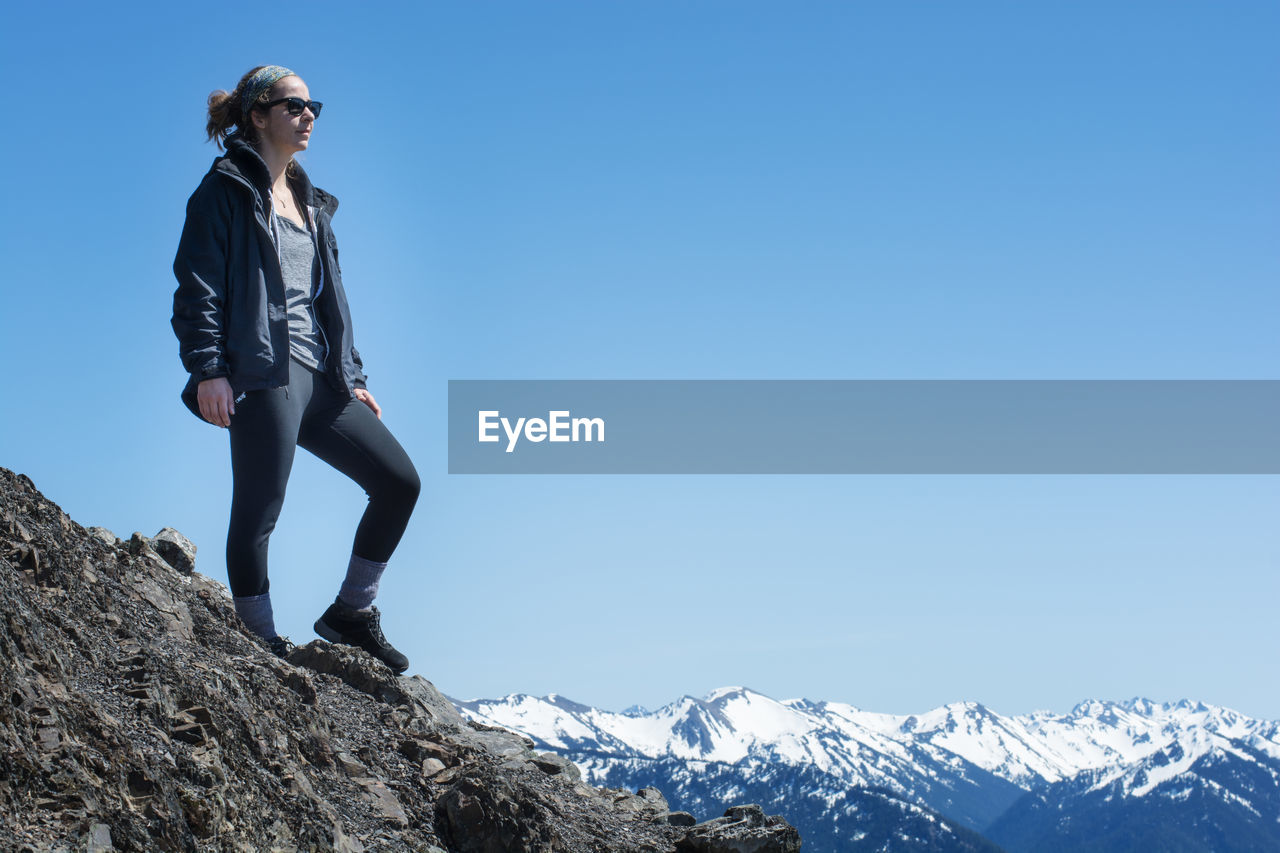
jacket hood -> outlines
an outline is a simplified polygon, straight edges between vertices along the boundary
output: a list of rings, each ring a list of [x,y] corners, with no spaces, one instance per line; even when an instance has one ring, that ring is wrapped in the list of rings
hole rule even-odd
[[[226,153],[215,160],[210,170],[223,173],[248,184],[256,195],[259,202],[265,209],[271,183],[269,168],[254,146],[244,139],[240,132],[228,136],[225,141]],[[303,168],[294,160],[295,176],[292,178],[308,206],[332,216],[338,205],[336,197],[314,186]]]

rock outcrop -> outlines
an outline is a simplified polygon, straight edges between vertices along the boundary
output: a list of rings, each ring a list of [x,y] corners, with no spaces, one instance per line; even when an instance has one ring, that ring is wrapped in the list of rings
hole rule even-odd
[[[741,851],[789,853],[801,847],[794,827],[751,806],[734,807],[722,818],[695,825],[688,813],[670,811],[661,793],[584,786],[575,765],[510,732],[467,723],[428,680],[398,676],[362,651],[317,640],[299,648],[286,661],[275,658],[240,624],[224,586],[194,571],[195,547],[175,530],[122,540],[103,528],[83,529],[37,491],[29,479],[0,467],[0,849],[18,851],[449,851],[487,853],[530,851]]]

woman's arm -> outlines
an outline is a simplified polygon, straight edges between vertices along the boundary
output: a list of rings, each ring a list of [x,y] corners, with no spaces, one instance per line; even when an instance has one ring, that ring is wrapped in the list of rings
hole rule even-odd
[[[226,376],[229,372],[222,349],[226,292],[226,230],[215,227],[212,221],[190,206],[174,263],[174,272],[179,284],[174,295],[172,325],[180,345],[180,356],[187,371],[203,379]]]
[[[197,192],[188,203],[186,220],[174,263],[174,272],[179,285],[174,293],[172,326],[179,341],[180,356],[185,369],[199,379],[198,400],[202,416],[207,420],[220,426],[228,426],[235,407],[228,378],[229,370],[223,349],[226,300],[226,229],[217,223],[224,217],[211,217],[200,209],[201,193]]]
[[[357,349],[352,344],[351,352],[353,363],[356,369],[356,374],[353,385],[357,389],[367,388],[367,377],[364,373],[362,359]]]

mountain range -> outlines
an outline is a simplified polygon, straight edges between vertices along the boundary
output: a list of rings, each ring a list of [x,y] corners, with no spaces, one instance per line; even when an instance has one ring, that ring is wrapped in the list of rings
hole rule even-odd
[[[766,810],[781,812],[800,830],[807,851],[882,850],[1280,850],[1280,724],[1200,702],[1085,701],[1066,714],[1042,712],[1007,717],[974,702],[950,704],[915,716],[868,712],[847,704],[796,699],[779,701],[744,687],[728,687],[699,698],[686,696],[653,712],[637,707],[621,712],[601,710],[554,695],[454,702],[468,719],[521,732],[542,747],[573,760],[593,783],[636,788],[652,784],[665,792],[674,807],[698,814],[718,813],[728,801],[759,800]]]

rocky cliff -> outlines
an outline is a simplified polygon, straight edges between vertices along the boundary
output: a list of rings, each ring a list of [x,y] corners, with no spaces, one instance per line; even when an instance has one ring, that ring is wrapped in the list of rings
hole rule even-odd
[[[244,630],[224,586],[194,571],[194,547],[175,531],[123,541],[101,528],[84,529],[45,498],[26,477],[0,468],[0,849],[19,851],[263,851],[629,851],[790,852],[801,848],[795,828],[753,806],[734,807],[723,817],[696,825],[692,815],[670,811],[660,791],[597,788],[582,784],[576,767],[510,732],[466,722],[427,679],[398,676],[361,651],[316,640],[280,661]]]

